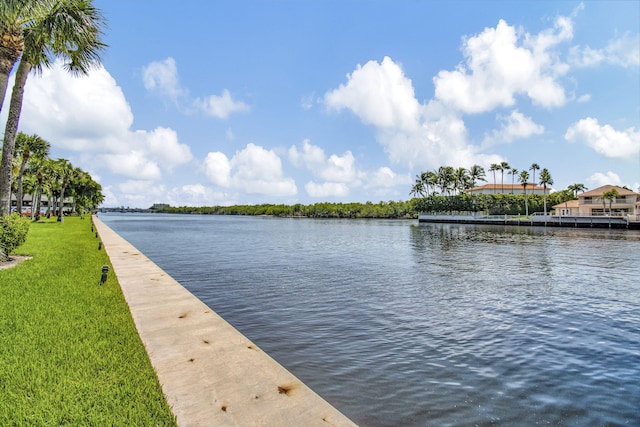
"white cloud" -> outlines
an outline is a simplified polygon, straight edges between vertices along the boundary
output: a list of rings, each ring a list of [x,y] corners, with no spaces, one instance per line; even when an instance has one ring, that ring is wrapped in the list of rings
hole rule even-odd
[[[309,170],[316,176],[326,181],[337,182],[352,183],[357,180],[357,172],[355,166],[355,159],[351,151],[347,151],[341,156],[333,154],[327,158],[322,148],[316,146],[310,143],[309,140],[303,140],[302,152],[298,151],[297,146],[292,146],[288,151],[289,158],[292,164],[298,167],[305,167]]]
[[[221,95],[211,95],[203,97],[197,97],[194,99],[188,99],[189,91],[180,85],[177,66],[175,60],[170,57],[162,61],[153,61],[143,68],[143,80],[145,88],[150,91],[168,98],[186,113],[192,112],[193,106],[198,111],[209,116],[221,119],[227,119],[232,113],[249,111],[250,107],[244,102],[233,99],[228,89],[224,89]],[[186,108],[182,106],[181,100],[184,100]]]
[[[560,17],[556,21],[554,29],[547,29],[536,35],[524,34],[501,19],[495,28],[486,28],[481,34],[463,40],[463,53],[466,59],[466,64],[461,64],[453,71],[441,71],[434,79],[436,98],[449,105],[466,113],[479,113],[489,111],[497,107],[508,107],[514,105],[516,95],[525,94],[535,103],[545,107],[555,107],[563,105],[566,101],[565,91],[556,79],[568,71],[568,67],[559,61],[551,50],[559,43],[571,39],[573,35],[572,24],[569,18]]]
[[[513,110],[509,116],[498,115],[497,120],[501,123],[501,127],[499,130],[495,130],[489,135],[485,136],[483,143],[483,147],[499,143],[509,143],[517,139],[523,139],[536,134],[542,134],[544,131],[544,126],[535,123],[531,118],[524,115],[517,110]]]
[[[118,187],[120,197],[119,204],[120,205],[135,207],[149,207],[154,203],[165,199],[165,188],[163,185],[154,183],[152,180],[144,180],[134,179],[119,184]],[[104,206],[108,206],[106,202]]]
[[[579,67],[591,67],[603,64],[608,64],[627,68],[640,66],[640,34],[633,35],[629,33],[626,33],[619,38],[610,40],[604,48],[599,49],[595,49],[588,46],[583,47],[577,46],[571,48],[569,59],[572,65]]]
[[[375,126],[378,131],[378,141],[384,148],[392,162],[406,165],[410,168],[419,167],[425,168],[438,166],[443,164],[469,166],[475,163],[482,164],[497,157],[479,154],[477,149],[466,142],[467,132],[463,121],[458,115],[441,102],[432,101],[425,105],[419,103],[415,97],[411,80],[405,77],[400,67],[388,56],[380,63],[371,60],[364,66],[358,66],[356,70],[348,76],[348,82],[329,92],[325,96],[326,105],[334,110],[349,109],[365,123]]]
[[[600,125],[597,119],[589,117],[577,122],[570,126],[565,134],[565,139],[570,142],[582,142],[604,156],[612,158],[619,158],[624,159],[633,158],[640,153],[640,131],[632,128],[621,131],[616,130],[610,125]]]
[[[388,167],[382,167],[367,175],[365,188],[390,188],[402,185],[411,185],[412,181],[410,175],[407,174],[399,175]]]
[[[157,180],[161,178],[161,174],[160,169],[157,163],[147,158],[143,152],[133,150],[128,153],[116,154],[103,154],[99,156],[100,159],[112,173],[132,178],[144,180]]]
[[[212,183],[218,186],[226,188],[230,187],[231,177],[231,166],[226,154],[219,152],[209,152],[204,161],[204,169],[206,175]]]
[[[611,171],[606,172],[608,173],[603,173],[597,172],[592,175],[586,180],[589,187],[592,188],[596,188],[605,185],[621,185],[621,180],[619,176],[615,173]]]
[[[175,130],[160,127],[151,131],[140,130],[134,131],[130,129],[133,122],[133,115],[121,89],[109,73],[103,68],[92,70],[87,76],[75,78],[65,71],[58,62],[51,69],[44,69],[41,76],[30,76],[25,91],[25,97],[21,118],[21,131],[28,133],[36,133],[51,143],[52,147],[84,154],[82,164],[75,165],[84,169],[97,171],[105,169],[115,174],[134,179],[157,180],[161,178],[163,170],[169,171],[192,160],[190,147],[179,143]]]
[[[291,163],[298,167],[303,167],[311,171],[314,177],[324,181],[323,182],[311,181],[305,185],[305,189],[311,197],[347,197],[352,189],[360,187],[367,189],[379,190],[381,194],[385,194],[391,188],[401,185],[410,185],[412,181],[409,175],[397,175],[388,167],[382,167],[372,172],[358,171],[353,154],[347,150],[342,156],[334,155],[327,157],[321,147],[311,144],[309,140],[304,139],[301,151],[295,146],[290,147],[288,152]]]
[[[331,182],[318,183],[311,181],[305,184],[305,189],[308,195],[312,197],[319,198],[341,197],[345,197],[349,195],[349,187],[345,183]]]
[[[347,76],[348,82],[325,95],[325,102],[328,107],[339,111],[344,108],[351,110],[365,123],[381,128],[390,128],[408,130],[413,129],[417,126],[420,113],[420,105],[415,97],[412,83],[404,74],[401,68],[390,57],[385,57],[381,63],[370,61],[363,66],[358,65],[357,69]]]
[[[194,101],[194,105],[201,111],[210,116],[222,119],[226,119],[231,114],[237,112],[245,112],[250,110],[248,105],[241,101],[234,101],[230,93],[227,89],[224,89],[222,95],[218,96],[216,95],[212,95],[201,99],[199,98]]]
[[[50,142],[53,146],[78,151],[98,151],[126,145],[127,133],[133,122],[133,115],[121,89],[109,73],[102,67],[91,71],[87,77],[74,77],[64,70],[59,62],[51,68],[45,68],[40,76],[32,74],[27,81],[20,123],[21,131],[28,133],[36,133]]]
[[[163,61],[152,62],[143,68],[143,81],[146,89],[167,97],[175,103],[177,103],[179,97],[186,93],[181,87],[179,81],[177,67],[174,59],[170,57]]]
[[[347,151],[341,156],[333,154],[327,158],[323,149],[310,143],[309,139],[304,139],[301,152],[296,146],[291,146],[288,151],[289,161],[297,167],[303,167],[310,171],[315,177],[325,181],[320,183],[313,181],[308,182],[304,188],[311,197],[344,197],[348,195],[351,188],[358,187],[362,185],[360,178],[361,173],[357,171],[355,164],[355,158],[351,152]]]
[[[294,180],[283,176],[281,161],[275,152],[250,143],[242,150],[238,152],[229,160],[223,152],[209,152],[204,163],[205,173],[212,183],[225,188],[237,189],[250,194],[260,194],[274,196],[289,196],[297,194],[297,188]]]
[[[585,103],[590,101],[591,97],[591,95],[589,94],[585,94],[577,98],[576,102],[581,103]]]
[[[192,185],[185,185],[171,189],[167,194],[169,204],[172,206],[187,206],[198,207],[203,206],[226,205],[233,204],[233,201],[227,193],[214,190],[201,184],[194,184]]]

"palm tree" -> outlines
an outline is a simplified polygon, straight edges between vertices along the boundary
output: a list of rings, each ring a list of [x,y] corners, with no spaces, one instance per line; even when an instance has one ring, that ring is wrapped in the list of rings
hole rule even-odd
[[[529,174],[527,171],[523,170],[522,172],[521,170],[519,177],[519,181],[523,186],[524,193],[525,199],[525,209],[526,215],[528,218],[528,202],[526,190],[527,183],[528,185]]]
[[[35,20],[43,14],[46,9],[45,1],[9,0],[2,0],[0,3],[0,111],[3,105],[8,84],[9,76],[22,53],[24,49],[24,36],[23,32],[24,28],[31,26]]]
[[[535,184],[536,180],[535,176],[536,174],[536,170],[540,170],[540,166],[536,163],[532,163],[529,169],[530,170],[533,172],[533,181]]]
[[[584,184],[580,183],[575,183],[570,185],[566,188],[573,192],[575,198],[578,198],[578,193],[586,191],[588,189]]]
[[[459,195],[461,193],[469,187],[469,178],[467,168],[461,167],[454,170],[453,181],[454,191],[455,189]]]
[[[502,194],[504,194],[504,171],[510,169],[510,165],[505,161],[504,161],[502,162],[501,162],[498,168],[501,172],[501,185],[502,189],[501,190]]]
[[[420,175],[419,174],[416,178],[415,184],[413,186],[409,194],[415,196],[426,197],[425,190],[425,186],[423,181]]]
[[[469,170],[468,174],[471,181],[472,186],[476,187],[476,183],[478,180],[485,181],[486,183],[485,175],[485,171],[483,167],[478,165],[473,165]]]
[[[603,196],[603,207],[604,205],[605,200],[609,200],[609,216],[613,215],[612,214],[612,204],[614,199],[619,196],[619,195],[618,191],[614,188],[604,192],[602,198]]]
[[[93,180],[89,174],[79,168],[75,168],[74,179],[71,183],[70,190],[70,194],[73,198],[74,210],[82,215],[89,210],[94,209],[104,200],[101,190],[101,186]]]
[[[438,176],[436,172],[432,171],[428,171],[422,175],[423,182],[424,182],[427,189],[427,194],[429,194],[429,189],[431,190],[431,194],[435,194],[436,192],[436,188],[438,181]]]
[[[547,198],[547,194],[546,190],[548,185],[553,185],[553,180],[549,172],[546,168],[543,168],[540,174],[540,183],[543,187],[544,191],[543,190],[544,204],[544,214],[546,217],[547,210],[547,206],[546,202]]]
[[[23,202],[23,179],[27,166],[27,165],[31,158],[43,158],[47,157],[50,149],[50,144],[36,134],[29,136],[21,132],[17,135],[14,155],[16,159],[20,159],[18,175],[16,181],[16,199],[18,208],[21,209]]]
[[[58,222],[63,222],[63,211],[65,195],[65,191],[73,179],[75,171],[73,167],[69,161],[63,158],[56,160],[57,171],[57,175],[59,182],[60,193],[58,209]]]
[[[496,163],[492,163],[494,164],[491,164],[488,170],[491,172],[493,172],[494,182],[494,194],[496,191],[495,192],[496,181],[496,177],[495,172],[500,169],[500,165]]]
[[[446,191],[449,195],[451,189],[454,182],[454,177],[455,171],[453,167],[449,166],[442,166],[437,170],[438,184],[443,195]]]
[[[512,176],[512,189],[511,194],[514,194],[514,181],[515,177],[519,172],[519,170],[515,168],[511,168],[509,172]]]
[[[99,10],[92,5],[92,0],[59,0],[53,1],[2,0],[11,4],[7,9],[15,12],[12,16],[19,22],[27,21],[28,25],[20,26],[14,22],[12,33],[21,36],[24,49],[15,76],[15,81],[9,106],[9,111],[4,136],[2,158],[0,166],[0,215],[10,212],[10,188],[11,184],[10,165],[13,154],[27,77],[32,69],[37,72],[53,63],[56,58],[62,58],[68,71],[75,75],[87,74],[90,69],[100,64],[100,54],[106,45],[101,42],[103,19]],[[26,3],[39,4],[40,8],[25,8]],[[23,15],[31,10],[38,11],[30,15]],[[2,37],[6,31],[1,29]]]

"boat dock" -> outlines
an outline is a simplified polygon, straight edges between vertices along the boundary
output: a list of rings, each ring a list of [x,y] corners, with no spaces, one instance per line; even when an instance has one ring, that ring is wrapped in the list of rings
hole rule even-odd
[[[536,226],[549,227],[594,228],[625,229],[640,230],[640,220],[634,220],[630,217],[614,216],[566,216],[544,215],[533,215],[528,217],[522,216],[468,214],[464,215],[458,214],[431,214],[423,213],[418,216],[419,223],[443,223],[466,224],[503,225],[526,227]]]

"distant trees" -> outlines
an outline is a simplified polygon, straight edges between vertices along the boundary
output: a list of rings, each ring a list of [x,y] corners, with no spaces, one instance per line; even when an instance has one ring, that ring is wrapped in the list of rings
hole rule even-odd
[[[383,201],[376,203],[369,202],[363,203],[339,203],[321,202],[308,205],[296,204],[292,205],[274,204],[248,205],[201,207],[166,207],[154,211],[166,213],[201,214],[228,215],[267,215],[279,217],[335,218],[363,219],[368,218],[403,219],[417,218],[416,202],[420,198],[408,201]]]
[[[58,219],[62,221],[62,209],[66,196],[72,197],[74,211],[83,213],[96,208],[104,198],[100,184],[94,181],[88,173],[79,168],[74,167],[67,159],[52,159],[48,157],[50,147],[50,143],[35,134],[29,135],[19,132],[16,138],[16,148],[14,152],[11,187],[13,192],[16,196],[17,207],[21,208],[24,204],[23,200],[25,191],[32,196],[31,219],[39,220],[41,199],[43,193],[48,195],[48,211],[53,206],[58,215]]]
[[[456,168],[449,166],[441,166],[437,170],[433,171],[424,172],[416,176],[416,180],[409,194],[412,195],[425,197],[438,194],[443,195],[462,194],[467,190],[475,186],[478,180],[485,181],[485,169],[478,165],[474,165],[468,169],[462,167]]]

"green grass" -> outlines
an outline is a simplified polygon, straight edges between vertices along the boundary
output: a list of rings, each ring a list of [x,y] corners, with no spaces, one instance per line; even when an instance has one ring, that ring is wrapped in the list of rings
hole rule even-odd
[[[32,259],[12,268],[0,271],[0,426],[62,425],[105,426],[123,425],[134,426],[175,425],[175,420],[170,411],[135,326],[105,251],[98,249],[98,240],[92,231],[89,216],[84,219],[73,217],[60,224],[53,220],[32,224],[25,244],[13,253],[32,255]],[[108,281],[100,286],[101,266],[110,265]]]

